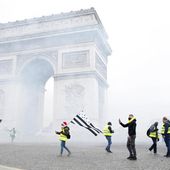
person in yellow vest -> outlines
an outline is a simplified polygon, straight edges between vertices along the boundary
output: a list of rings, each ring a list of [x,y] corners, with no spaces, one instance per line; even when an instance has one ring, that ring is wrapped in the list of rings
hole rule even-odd
[[[151,126],[148,130],[147,133],[147,135],[152,139],[153,143],[151,147],[149,149],[151,152],[153,149],[155,155],[157,152],[157,143],[159,140],[158,129],[159,131],[158,126],[158,122],[156,122],[152,125]]]
[[[114,132],[112,129],[112,123],[110,122],[108,122],[107,125],[106,124],[103,130],[103,135],[105,136],[108,143],[105,150],[109,153],[113,153],[112,152],[110,149],[112,142],[111,137],[112,139],[112,135]]]
[[[166,118],[168,117],[163,117],[163,123],[161,131],[161,133],[164,139],[167,149],[167,155],[166,153],[165,157],[170,157],[170,121]]]
[[[124,127],[124,128],[128,127],[128,132],[127,147],[130,154],[128,158],[126,159],[133,160],[137,160],[136,151],[135,145],[136,133],[136,118],[132,115],[134,114],[130,114],[128,118],[128,123],[124,124],[122,123],[120,119],[119,120],[120,125]]]
[[[68,156],[72,155],[71,154],[70,150],[66,147],[66,142],[69,138],[70,140],[70,134],[69,130],[70,130],[68,126],[67,122],[63,122],[61,125],[61,131],[59,132],[55,131],[57,132],[55,133],[59,135],[59,140],[61,141],[61,145],[60,156],[62,156],[64,148],[68,153],[67,157]]]

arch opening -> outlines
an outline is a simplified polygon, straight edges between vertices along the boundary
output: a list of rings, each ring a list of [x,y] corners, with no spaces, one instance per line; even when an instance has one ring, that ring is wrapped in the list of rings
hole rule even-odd
[[[50,77],[46,83],[45,86],[45,90],[44,103],[44,107],[43,118],[44,116],[43,123],[43,127],[48,129],[49,128],[52,126],[53,114],[53,105],[54,101],[53,103],[54,99],[53,97],[54,91],[54,78],[52,77]]]
[[[47,61],[43,59],[35,59],[33,60],[27,64],[25,66],[22,70],[19,77],[19,104],[18,119],[17,117],[18,123],[19,128],[22,132],[26,133],[35,134],[40,131],[43,127],[43,119],[47,117],[44,117],[44,106],[45,100],[44,102],[45,96],[45,86],[48,79],[54,75],[54,71],[52,65]]]

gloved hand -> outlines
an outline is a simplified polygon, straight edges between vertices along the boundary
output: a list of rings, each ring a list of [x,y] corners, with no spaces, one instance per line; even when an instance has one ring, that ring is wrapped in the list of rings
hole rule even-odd
[[[61,133],[56,131],[54,132],[59,135]]]

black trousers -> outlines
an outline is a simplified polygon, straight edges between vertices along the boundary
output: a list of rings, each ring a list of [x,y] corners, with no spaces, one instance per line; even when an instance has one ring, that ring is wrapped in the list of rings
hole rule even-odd
[[[136,135],[132,135],[134,136],[129,136],[127,140],[127,147],[130,154],[130,156],[132,156],[136,157],[136,152],[135,143]]]
[[[151,140],[152,138],[153,143],[151,147],[149,149],[150,151],[154,150],[154,153],[157,153],[157,138],[153,138],[152,136]]]

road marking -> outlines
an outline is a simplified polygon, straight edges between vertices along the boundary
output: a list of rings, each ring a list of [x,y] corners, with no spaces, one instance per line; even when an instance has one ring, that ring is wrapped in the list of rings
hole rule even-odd
[[[21,169],[10,167],[5,166],[1,165],[0,166],[0,170],[24,170],[22,169]]]

